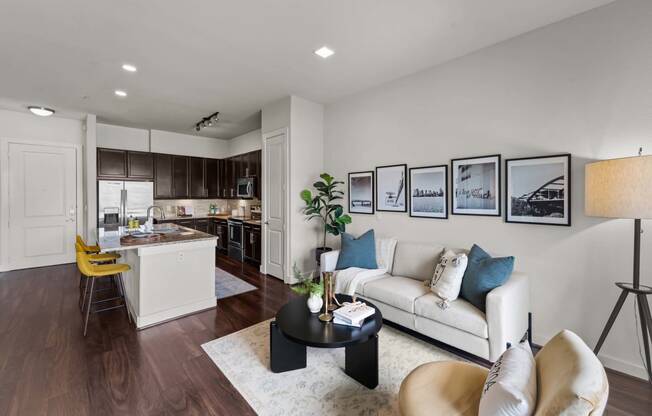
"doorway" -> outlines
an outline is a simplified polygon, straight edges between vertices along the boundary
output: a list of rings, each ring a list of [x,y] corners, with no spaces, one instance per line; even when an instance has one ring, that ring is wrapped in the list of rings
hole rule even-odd
[[[3,161],[3,171],[6,175],[2,185],[3,213],[2,230],[3,238],[2,245],[5,268],[10,270],[45,266],[75,262],[74,241],[78,228],[80,209],[80,200],[78,192],[80,161],[77,147],[70,145],[41,144],[7,140],[2,144],[7,156]]]
[[[287,129],[283,129],[263,135],[264,145],[264,205],[263,209],[264,215],[264,272],[284,281],[288,264],[289,244],[286,226],[289,218],[287,197],[288,171],[288,140]]]

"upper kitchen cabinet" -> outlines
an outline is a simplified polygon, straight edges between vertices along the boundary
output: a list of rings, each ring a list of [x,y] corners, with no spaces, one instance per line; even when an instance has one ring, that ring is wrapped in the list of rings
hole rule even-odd
[[[120,179],[153,180],[154,176],[154,162],[152,154],[147,152],[130,151],[114,149],[97,148],[97,178]]]
[[[154,179],[154,162],[152,153],[129,151],[127,154],[127,177],[135,179]]]
[[[172,158],[172,197],[178,199],[185,198],[189,198],[190,193],[189,190],[189,157],[173,155]]]
[[[250,157],[252,176],[256,176],[255,183],[255,195],[256,199],[261,199],[262,177],[262,150],[258,150],[250,153]]]
[[[205,159],[205,179],[206,197],[213,199],[220,197],[219,180],[220,182],[219,173],[219,161],[216,159]]]
[[[127,178],[127,151],[123,150],[97,148],[97,176],[100,178]]]
[[[154,154],[155,173],[154,180],[154,199],[168,199],[173,197],[173,180],[172,155],[164,154]]]
[[[207,195],[206,164],[206,159],[202,158],[192,157],[190,159],[190,198],[205,198]]]

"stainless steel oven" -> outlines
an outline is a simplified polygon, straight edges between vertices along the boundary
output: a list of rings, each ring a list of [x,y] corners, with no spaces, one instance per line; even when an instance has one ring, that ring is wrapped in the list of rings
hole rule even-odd
[[[239,261],[242,261],[242,248],[243,230],[243,226],[242,221],[228,219],[228,235],[229,239],[228,246],[228,255],[233,258]]]
[[[255,193],[255,177],[242,177],[237,179],[237,198],[253,198]]]

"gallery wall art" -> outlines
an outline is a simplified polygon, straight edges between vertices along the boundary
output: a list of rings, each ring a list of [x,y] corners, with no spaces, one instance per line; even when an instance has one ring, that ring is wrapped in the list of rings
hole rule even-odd
[[[353,172],[348,174],[349,194],[349,213],[360,214],[374,214],[374,171],[365,171],[363,172]]]
[[[411,217],[434,218],[438,218],[443,219],[448,218],[448,188],[447,165],[419,167],[409,169],[410,197],[410,208],[409,213]]]
[[[571,195],[570,188],[571,156],[567,154],[559,155],[512,159],[506,160],[506,190],[505,197],[506,211],[505,218],[506,222],[569,226],[571,226]]]
[[[468,215],[501,216],[500,187],[500,175],[501,155],[491,155],[487,156],[459,159],[452,159],[451,164],[451,177],[452,181],[451,201],[452,215]]]
[[[407,212],[407,200],[406,196],[407,190],[407,164],[392,165],[376,167],[376,211],[402,212]]]

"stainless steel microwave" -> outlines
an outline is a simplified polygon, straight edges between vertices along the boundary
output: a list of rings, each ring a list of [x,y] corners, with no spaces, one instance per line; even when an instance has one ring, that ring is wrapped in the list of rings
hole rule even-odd
[[[255,177],[242,177],[237,180],[237,198],[253,198],[255,193]]]

